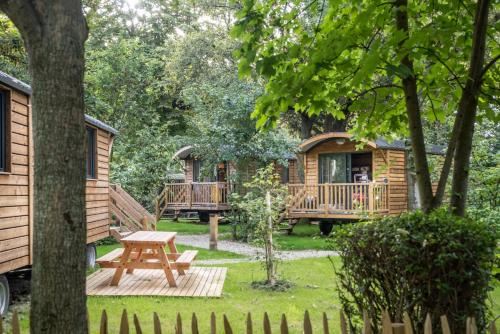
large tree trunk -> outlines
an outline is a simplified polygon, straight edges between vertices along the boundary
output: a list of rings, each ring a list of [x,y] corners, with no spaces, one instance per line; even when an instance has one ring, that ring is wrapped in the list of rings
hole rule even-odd
[[[428,212],[432,209],[433,197],[432,188],[425,146],[417,88],[417,79],[413,73],[413,64],[409,56],[405,55],[401,61],[401,65],[410,70],[412,74],[403,78],[402,81],[406,104],[406,110],[408,118],[412,150],[413,150],[415,169],[417,182],[417,186],[419,191],[421,207],[424,212]],[[407,10],[407,0],[397,0],[395,3],[396,26],[398,30],[403,31],[408,38],[409,35],[408,19]],[[404,40],[399,44],[402,47]]]
[[[458,215],[464,215],[466,204],[470,162],[470,158],[472,149],[472,142],[479,94],[481,85],[484,60],[488,18],[489,0],[479,0],[477,4],[476,9],[472,47],[469,71],[466,84],[462,93],[458,114],[463,116],[457,138],[454,159],[454,163],[451,200],[450,204],[454,213]]]
[[[312,135],[312,129],[316,118],[310,116],[305,113],[300,113],[301,121],[301,139],[304,140],[310,138]]]
[[[84,58],[84,43],[87,33],[81,2],[77,0],[36,1],[30,0],[0,0],[0,6],[18,27],[26,44],[32,81],[33,94],[32,98],[35,165],[34,190],[34,248],[30,325],[32,333],[87,333],[85,280],[86,268],[85,254],[86,236],[85,205],[85,139],[83,88]]]

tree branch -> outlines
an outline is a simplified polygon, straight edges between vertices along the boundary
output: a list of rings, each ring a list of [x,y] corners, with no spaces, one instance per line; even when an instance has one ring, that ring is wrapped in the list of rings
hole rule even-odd
[[[484,76],[491,66],[492,67],[500,58],[500,54],[498,54],[492,59],[484,66],[480,75],[481,79]]]
[[[40,14],[36,7],[34,1],[26,0],[0,0],[0,10],[7,14],[7,15],[13,22],[20,31],[23,37],[28,44],[35,39],[40,39],[42,32],[42,27]]]

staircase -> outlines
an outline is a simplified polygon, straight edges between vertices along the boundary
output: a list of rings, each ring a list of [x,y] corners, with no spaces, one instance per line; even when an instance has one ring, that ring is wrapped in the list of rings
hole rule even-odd
[[[111,184],[109,189],[110,195],[111,224],[110,232],[113,237],[119,241],[122,238],[136,231],[143,230],[156,230],[156,217],[150,213],[118,184]]]

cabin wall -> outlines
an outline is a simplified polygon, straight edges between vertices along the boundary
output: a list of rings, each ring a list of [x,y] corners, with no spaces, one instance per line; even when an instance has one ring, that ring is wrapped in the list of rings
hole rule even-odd
[[[389,183],[389,214],[398,214],[408,210],[408,192],[406,164],[406,152],[402,150],[394,150],[378,149],[373,151],[372,160],[374,172],[374,181],[383,183],[386,179]]]
[[[301,178],[300,180],[299,172],[298,167],[299,169],[299,164],[297,160],[290,160],[288,161],[289,165],[289,183],[292,184],[298,184],[302,183]]]
[[[97,151],[96,170],[97,172],[96,179],[86,179],[86,198],[87,220],[87,243],[91,243],[109,236],[109,222],[110,218],[109,201],[109,164],[110,150],[112,139],[111,134],[97,128]]]
[[[31,109],[29,96],[21,92],[0,85],[0,89],[10,91],[10,105],[7,106],[10,129],[7,142],[10,146],[10,155],[7,151],[10,162],[10,170],[6,172],[0,172],[0,274],[32,264],[33,206],[33,167],[34,163],[31,124]],[[98,128],[96,134],[97,157],[96,162],[97,180],[86,180],[87,236],[87,242],[91,243],[108,236],[109,232],[109,158],[112,139],[110,134]]]
[[[341,145],[340,145],[334,141],[328,141],[318,145],[313,148],[306,153],[304,159],[305,163],[304,170],[304,174],[305,184],[318,184],[319,176],[318,163],[320,154],[333,153],[365,152],[370,152],[370,149],[366,147],[360,150],[356,150],[356,142],[347,140]]]
[[[7,105],[8,125],[10,125],[10,135],[7,135],[7,142],[10,146],[10,171],[0,173],[0,273],[16,269],[30,264],[30,250],[32,230],[30,226],[32,215],[30,211],[30,195],[32,191],[31,167],[30,138],[29,126],[30,122],[30,104],[29,97],[23,93],[0,86],[0,89],[10,92],[10,101]]]
[[[185,182],[188,183],[193,182],[193,160],[191,159],[188,159],[184,160],[184,166]]]

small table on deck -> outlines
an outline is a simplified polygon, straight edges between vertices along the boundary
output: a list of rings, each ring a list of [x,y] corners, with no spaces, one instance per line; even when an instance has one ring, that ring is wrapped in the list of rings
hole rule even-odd
[[[177,286],[172,270],[176,269],[180,275],[184,275],[184,269],[176,265],[174,261],[180,256],[176,248],[175,243],[176,232],[139,231],[120,240],[124,247],[124,249],[111,282],[111,285],[117,286],[126,268],[128,273],[132,273],[134,269],[163,269],[165,273],[169,286],[173,287]],[[165,253],[165,246],[169,246],[170,254]]]

